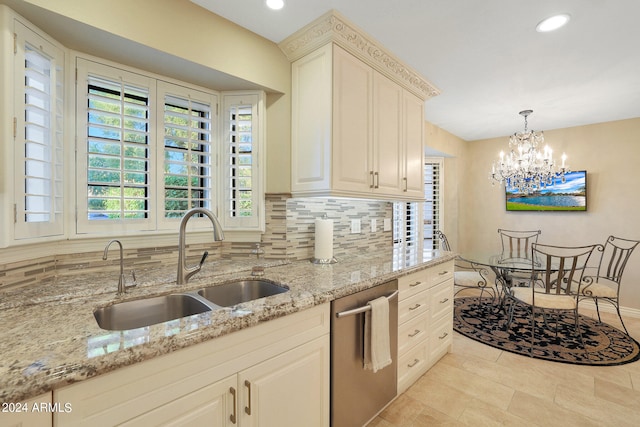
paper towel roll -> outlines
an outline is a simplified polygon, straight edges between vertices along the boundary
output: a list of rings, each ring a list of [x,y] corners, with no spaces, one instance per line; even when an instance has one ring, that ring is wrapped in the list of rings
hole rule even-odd
[[[315,220],[315,238],[314,257],[319,260],[330,260],[333,256],[333,220],[329,219],[321,219],[319,218]]]

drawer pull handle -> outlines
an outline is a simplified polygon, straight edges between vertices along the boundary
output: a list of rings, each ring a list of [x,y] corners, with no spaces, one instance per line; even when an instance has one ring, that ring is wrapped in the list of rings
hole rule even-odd
[[[447,299],[446,297],[445,299],[440,301],[440,304],[443,304],[449,301],[448,297]]]
[[[414,359],[414,361],[406,366],[409,368],[410,368],[414,367],[418,362],[419,364],[419,360],[418,359]]]
[[[248,391],[248,406],[245,406],[245,411],[247,415],[251,415],[251,383],[247,380],[245,380],[244,385],[247,387]]]
[[[440,276],[448,274],[448,271],[446,270],[439,273]]]
[[[412,311],[417,309],[422,306],[421,305],[421,304],[416,303],[414,306],[410,307],[409,308],[410,311]]]
[[[438,337],[440,340],[441,340],[447,337],[448,335],[449,334],[445,332],[443,335]]]
[[[419,281],[417,281],[409,285],[410,287],[414,287],[419,285],[423,282]]]
[[[230,416],[230,421],[234,424],[236,424],[236,411],[237,405],[236,390],[232,387],[230,387],[229,391],[233,397],[233,412]]]
[[[408,334],[408,337],[412,338],[419,334],[421,331],[416,329],[412,334]]]

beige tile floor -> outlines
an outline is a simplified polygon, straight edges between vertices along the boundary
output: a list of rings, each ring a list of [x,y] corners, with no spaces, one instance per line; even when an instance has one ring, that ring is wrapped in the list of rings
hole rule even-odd
[[[616,426],[640,426],[640,361],[625,365],[606,367],[591,367],[549,362],[518,355],[487,346],[455,333],[451,351],[370,423],[368,427],[469,426]],[[630,335],[640,340],[640,319],[624,318]],[[616,314],[602,313],[603,320],[616,327],[621,327]],[[582,314],[595,316],[595,312],[580,309]]]

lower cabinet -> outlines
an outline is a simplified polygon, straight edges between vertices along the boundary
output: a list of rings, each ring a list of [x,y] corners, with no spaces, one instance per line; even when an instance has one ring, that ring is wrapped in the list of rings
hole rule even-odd
[[[237,407],[241,426],[328,426],[329,406],[322,403],[329,386],[329,372],[324,365],[330,361],[325,351],[329,346],[328,336],[306,344],[239,373],[238,378],[238,390],[240,390]]]
[[[453,275],[454,267],[453,262],[447,262],[399,278],[399,295],[398,316],[399,320],[398,335],[398,394],[406,391],[413,383],[450,350],[453,330]]]
[[[54,426],[81,426],[146,425],[183,426],[203,425],[218,426],[329,426],[329,356],[329,303],[277,319],[125,368],[54,391],[54,401],[73,402],[73,412],[54,415]]]

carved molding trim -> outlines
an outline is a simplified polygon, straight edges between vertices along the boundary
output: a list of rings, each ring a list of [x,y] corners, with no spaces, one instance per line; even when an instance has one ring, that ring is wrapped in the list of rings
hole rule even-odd
[[[404,64],[390,52],[353,24],[348,21],[335,10],[332,10],[282,41],[279,46],[291,62],[301,58],[311,52],[327,43],[332,42],[337,44],[380,72],[384,74],[424,100],[440,94],[439,90],[410,67]]]

